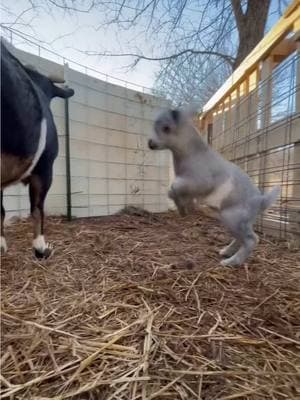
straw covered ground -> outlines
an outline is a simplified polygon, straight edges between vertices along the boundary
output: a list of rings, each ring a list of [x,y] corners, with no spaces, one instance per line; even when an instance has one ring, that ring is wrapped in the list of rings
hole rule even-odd
[[[7,228],[7,238],[10,245],[9,253],[2,257],[2,311],[1,398],[16,399],[132,400],[137,399],[199,399],[206,400],[257,399],[288,400],[300,398],[300,339],[299,252],[289,250],[284,243],[263,239],[246,266],[239,268],[225,268],[220,266],[217,250],[228,242],[229,238],[214,221],[202,216],[181,218],[174,213],[158,215],[121,215],[103,218],[80,220],[69,223],[57,218],[49,218],[47,222],[48,239],[54,244],[55,252],[47,261],[35,261],[30,250],[31,228],[29,221],[23,220]]]

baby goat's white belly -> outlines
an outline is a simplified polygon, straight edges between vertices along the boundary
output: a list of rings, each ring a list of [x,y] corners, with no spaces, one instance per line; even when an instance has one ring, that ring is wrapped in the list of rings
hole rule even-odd
[[[215,208],[220,209],[222,203],[229,195],[232,192],[233,188],[233,184],[231,179],[229,178],[215,189],[214,191],[203,199],[204,204],[208,205],[207,206]]]

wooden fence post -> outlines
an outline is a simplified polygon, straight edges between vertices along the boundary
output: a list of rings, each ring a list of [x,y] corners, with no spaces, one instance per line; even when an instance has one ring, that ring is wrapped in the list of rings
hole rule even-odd
[[[272,72],[274,63],[273,62],[273,58],[269,57],[261,63],[261,77],[262,87],[261,96],[262,104],[261,129],[261,133],[258,139],[258,150],[260,154],[259,163],[259,184],[260,188],[264,188],[265,182],[266,155],[267,142],[268,136],[268,128],[270,124],[271,120],[272,100]]]
[[[293,162],[294,166],[293,171],[293,176],[292,197],[295,201],[297,209],[295,216],[296,227],[296,231],[293,236],[293,245],[299,248],[300,244],[300,184],[300,143],[299,141],[294,144],[293,158]],[[296,75],[296,113],[300,116],[300,36],[298,31],[297,43]]]

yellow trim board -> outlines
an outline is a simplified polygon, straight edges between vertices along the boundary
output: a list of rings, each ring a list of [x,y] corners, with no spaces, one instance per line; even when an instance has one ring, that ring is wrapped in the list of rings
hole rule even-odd
[[[300,0],[294,0],[292,4],[287,9],[285,13],[276,24],[258,44],[233,73],[222,86],[203,107],[203,114],[205,114],[211,110],[235,89],[235,88],[256,66],[259,62],[265,58],[287,33],[293,29],[293,27],[298,25],[300,18]]]

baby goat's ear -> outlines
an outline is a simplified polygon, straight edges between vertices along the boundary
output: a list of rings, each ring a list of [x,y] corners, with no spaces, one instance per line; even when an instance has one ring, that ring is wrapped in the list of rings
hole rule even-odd
[[[171,115],[175,123],[178,123],[179,121],[180,115],[180,111],[175,109],[173,110],[171,110]]]

